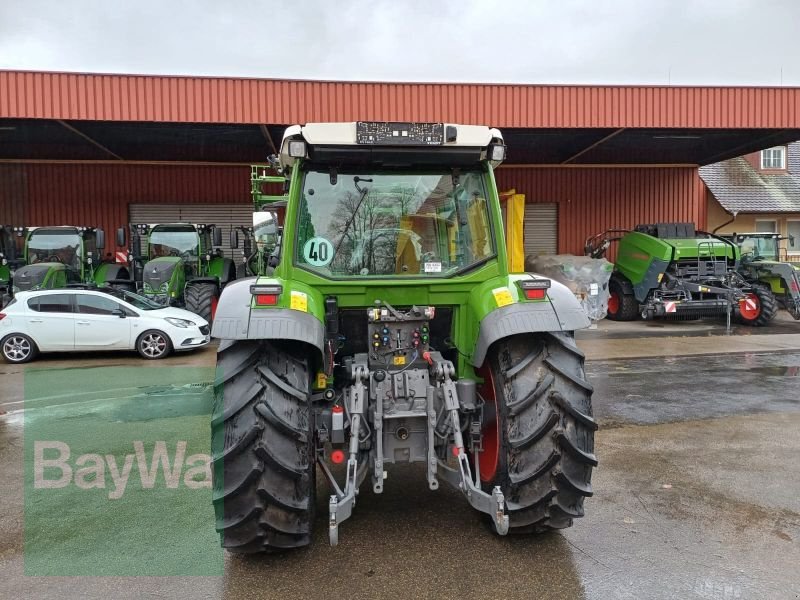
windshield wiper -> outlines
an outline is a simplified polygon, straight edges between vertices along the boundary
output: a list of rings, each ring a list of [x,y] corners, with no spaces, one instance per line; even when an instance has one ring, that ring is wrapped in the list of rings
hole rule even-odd
[[[356,175],[354,178],[354,185],[360,196],[359,200],[353,212],[342,231],[342,235],[334,250],[334,256],[335,256],[344,240],[345,234],[349,229],[353,222],[363,202],[366,198],[369,191],[368,187],[363,188],[358,185],[359,181],[372,183],[374,179],[368,178],[362,178]]]

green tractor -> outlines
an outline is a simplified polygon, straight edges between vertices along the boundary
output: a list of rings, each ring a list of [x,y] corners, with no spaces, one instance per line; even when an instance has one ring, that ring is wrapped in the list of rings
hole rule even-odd
[[[4,307],[10,301],[12,292],[12,280],[15,269],[19,267],[22,263],[19,254],[16,234],[22,229],[10,226],[0,225],[0,307]]]
[[[126,266],[101,260],[102,252],[105,246],[105,238],[103,229],[91,227],[59,226],[45,226],[26,228],[14,228],[15,235],[24,238],[23,254],[12,278],[12,293],[31,290],[61,288],[73,285],[105,285],[118,279],[126,279],[130,276]]]
[[[283,233],[273,256],[274,273],[229,283],[220,298],[212,334],[220,340],[211,431],[214,508],[222,545],[235,553],[255,553],[306,546],[313,538],[318,472],[329,484],[327,529],[332,546],[338,542],[340,525],[352,516],[363,484],[380,495],[394,464],[417,463],[431,491],[445,482],[460,491],[464,502],[483,515],[497,534],[530,534],[567,527],[584,514],[584,498],[592,495],[591,474],[596,465],[591,394],[573,331],[591,325],[575,296],[560,283],[531,273],[510,274],[494,169],[505,158],[506,150],[500,131],[470,124],[357,122],[289,126],[282,140],[279,165],[290,184]]]
[[[129,226],[131,243],[129,253],[135,277],[129,284],[137,286],[142,294],[163,305],[181,306],[211,322],[215,313],[218,299],[222,288],[237,277],[233,261],[223,256],[221,249],[221,229],[209,224],[174,223],[170,224],[133,224]],[[125,246],[125,228],[117,230],[117,245]],[[143,252],[143,242],[147,243]]]
[[[282,234],[282,218],[285,213],[287,201],[286,195],[273,195],[266,187],[280,185],[287,191],[285,177],[270,174],[275,170],[276,166],[252,165],[251,170],[251,195],[253,202],[253,226],[231,228],[230,247],[238,249],[241,243],[242,262],[237,268],[237,278],[271,274],[279,259],[275,254],[280,245],[280,238]]]
[[[781,305],[791,314],[794,319],[800,320],[800,264],[794,264],[780,260],[780,240],[786,240],[777,233],[743,233],[725,234],[721,236],[732,241],[740,248],[741,254],[740,272],[748,281],[760,283],[769,287]]]
[[[628,321],[638,318],[649,319],[668,317],[677,318],[694,318],[719,315],[734,316],[743,324],[754,326],[767,325],[777,312],[776,298],[766,285],[745,279],[738,271],[741,263],[740,249],[736,244],[719,236],[696,230],[692,223],[660,223],[652,225],[639,225],[633,230],[610,230],[587,239],[585,253],[595,258],[603,257],[612,242],[618,242],[617,257],[609,285],[608,317],[613,320]]]

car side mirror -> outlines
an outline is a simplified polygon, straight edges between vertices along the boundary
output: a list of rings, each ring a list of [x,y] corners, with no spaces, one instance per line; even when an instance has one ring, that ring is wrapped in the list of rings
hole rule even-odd
[[[238,248],[239,244],[238,229],[232,228],[230,232],[230,248],[234,249]]]
[[[121,227],[116,230],[116,245],[119,247],[124,247],[126,244],[126,231],[124,227]]]
[[[222,246],[222,229],[215,226],[212,230],[212,246],[218,247]]]
[[[120,318],[125,318],[126,314],[124,310],[120,308],[116,309],[114,309],[111,314],[118,316]]]

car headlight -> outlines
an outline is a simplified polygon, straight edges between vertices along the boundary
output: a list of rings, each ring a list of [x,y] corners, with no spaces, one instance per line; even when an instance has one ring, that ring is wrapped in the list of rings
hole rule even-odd
[[[170,317],[166,317],[165,320],[171,324],[177,327],[182,328],[186,328],[196,326],[196,324],[192,321],[187,320],[183,319]]]

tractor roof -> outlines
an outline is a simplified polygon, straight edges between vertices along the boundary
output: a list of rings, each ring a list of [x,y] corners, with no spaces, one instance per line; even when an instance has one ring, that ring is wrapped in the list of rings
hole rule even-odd
[[[738,237],[763,238],[773,238],[777,239],[782,237],[779,233],[771,232],[736,232],[732,233],[725,233],[717,234],[721,237],[727,238]]]
[[[289,126],[285,131],[280,150],[280,163],[282,168],[291,168],[297,159],[304,158],[315,162],[341,165],[370,163],[384,166],[433,165],[464,166],[493,158],[488,154],[492,145],[504,147],[498,153],[499,159],[490,161],[496,168],[505,157],[505,149],[502,135],[499,130],[484,126],[437,123],[396,123],[359,121],[339,123],[313,123]]]

